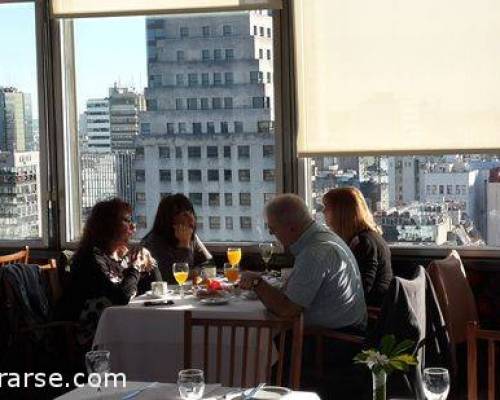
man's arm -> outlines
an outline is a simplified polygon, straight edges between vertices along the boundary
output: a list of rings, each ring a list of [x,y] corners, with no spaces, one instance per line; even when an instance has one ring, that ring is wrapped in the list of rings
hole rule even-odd
[[[242,277],[240,285],[243,289],[249,289],[253,288],[260,299],[268,310],[280,317],[289,318],[299,315],[303,311],[302,307],[294,303],[280,290],[272,286],[262,279],[259,274],[249,272],[245,272]],[[252,283],[255,279],[259,279],[259,281],[256,285],[252,285]]]

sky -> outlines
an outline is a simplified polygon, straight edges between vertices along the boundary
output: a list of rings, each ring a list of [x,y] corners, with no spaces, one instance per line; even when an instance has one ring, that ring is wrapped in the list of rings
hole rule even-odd
[[[116,82],[122,85],[135,87],[138,91],[142,91],[147,81],[145,17],[122,17],[120,18],[83,19],[75,20],[75,56],[78,112],[82,113],[85,109],[86,99],[107,96],[109,88]],[[34,118],[38,117],[36,69],[35,22],[34,5],[30,3],[0,4],[0,86],[14,86],[32,96]]]

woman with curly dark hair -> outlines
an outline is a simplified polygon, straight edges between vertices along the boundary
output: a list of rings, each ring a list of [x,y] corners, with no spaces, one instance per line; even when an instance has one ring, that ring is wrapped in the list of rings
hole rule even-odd
[[[65,317],[80,321],[81,327],[78,337],[81,344],[89,343],[92,339],[102,310],[107,306],[127,304],[132,296],[136,295],[138,282],[142,272],[148,273],[152,270],[153,263],[147,251],[138,248],[129,250],[129,242],[135,231],[135,226],[131,220],[132,209],[128,203],[118,198],[114,198],[109,200],[98,202],[92,209],[89,217],[86,222],[78,248],[71,262],[71,282],[64,298]]]
[[[172,271],[172,264],[176,262],[186,262],[193,266],[213,258],[196,234],[196,216],[195,211],[191,202],[185,195],[178,193],[176,194],[167,196],[162,199],[159,204],[153,227],[149,233],[143,239],[141,244],[149,250],[158,263],[159,269],[164,280],[170,283],[175,283]]]

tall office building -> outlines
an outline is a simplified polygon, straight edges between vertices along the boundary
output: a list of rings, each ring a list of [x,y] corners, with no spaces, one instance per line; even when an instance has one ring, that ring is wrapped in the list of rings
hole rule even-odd
[[[111,149],[110,126],[109,101],[105,97],[100,99],[89,99],[87,102],[87,108],[85,113],[85,117],[87,133],[87,142],[88,150],[92,152],[109,153]]]
[[[15,152],[9,151],[7,152],[0,152],[0,238],[5,240],[25,238],[38,238],[41,233],[40,231],[41,217],[40,213],[39,156],[38,152]]]
[[[30,94],[22,92],[15,88],[0,88],[0,151],[18,151],[20,152],[32,150],[35,146],[34,142],[32,124],[32,115],[31,98]]]
[[[135,146],[135,139],[139,132],[139,113],[145,110],[145,100],[143,95],[136,93],[133,89],[127,88],[120,88],[115,84],[109,91],[109,95],[108,99],[109,103],[110,127],[111,148],[113,151],[134,150]]]
[[[141,116],[141,133],[137,142],[135,168],[138,229],[139,236],[151,228],[159,200],[163,194],[181,192],[190,197],[197,211],[199,232],[205,240],[221,241],[232,240],[250,241],[269,239],[262,216],[264,203],[276,193],[275,170],[275,154],[272,15],[264,11],[244,12],[147,18],[148,58],[148,87],[145,93],[147,109]]]

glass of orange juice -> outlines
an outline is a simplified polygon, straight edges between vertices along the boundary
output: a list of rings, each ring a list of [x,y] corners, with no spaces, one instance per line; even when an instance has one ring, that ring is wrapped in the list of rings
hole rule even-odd
[[[241,248],[231,248],[231,247],[227,249],[227,256],[228,260],[232,267],[233,267],[240,263],[242,256]]]
[[[227,280],[232,283],[236,282],[239,278],[240,277],[238,265],[237,264],[233,266],[229,263],[224,263],[224,274]]]
[[[184,293],[183,284],[187,281],[189,273],[189,264],[187,263],[175,263],[172,265],[172,269],[175,280],[176,280],[180,287],[180,297],[184,299]]]

